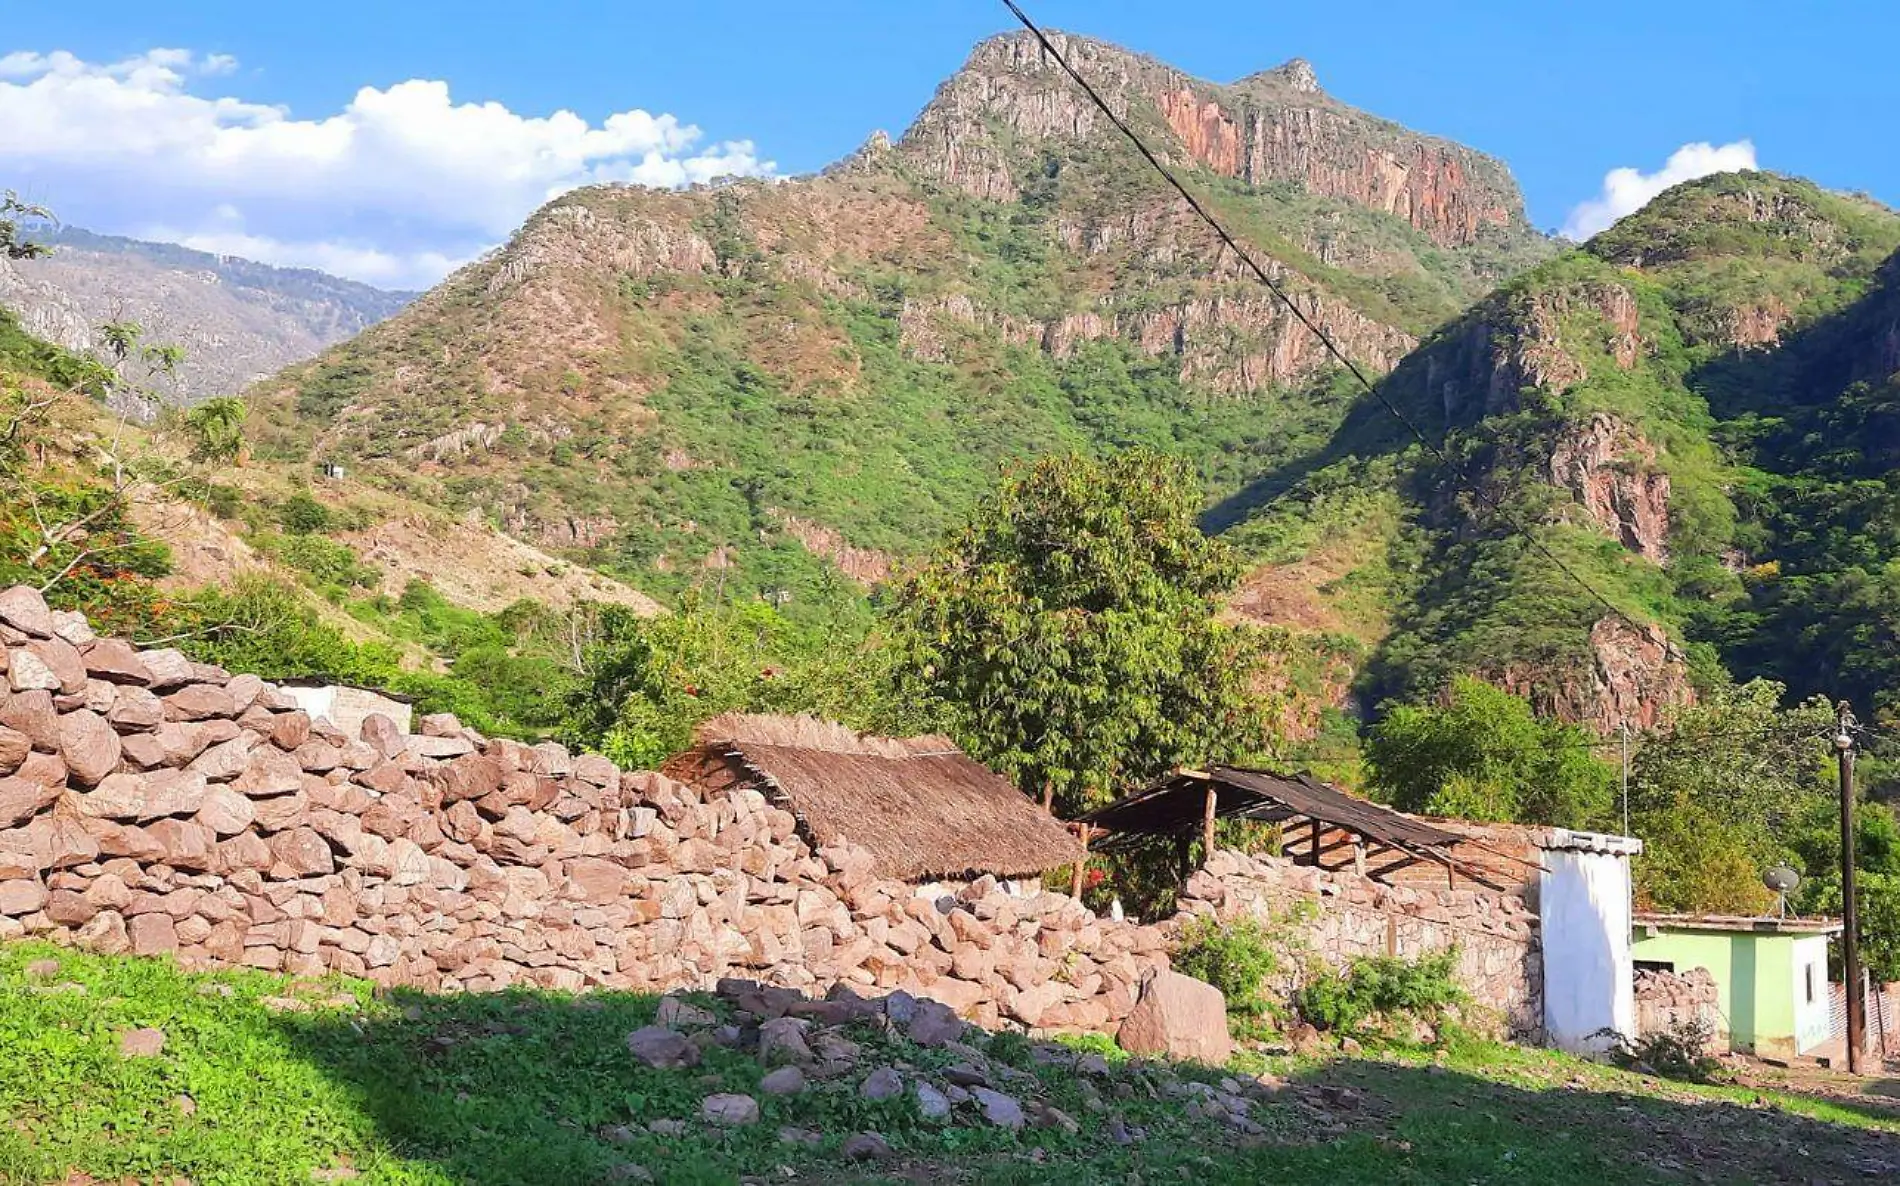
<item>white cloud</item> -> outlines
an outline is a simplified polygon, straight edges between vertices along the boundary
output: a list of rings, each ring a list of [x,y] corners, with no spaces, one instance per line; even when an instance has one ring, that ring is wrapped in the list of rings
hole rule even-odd
[[[318,267],[383,285],[423,286],[502,239],[542,202],[578,185],[613,182],[672,187],[728,175],[769,175],[774,167],[745,140],[703,145],[701,130],[670,115],[628,109],[595,124],[567,110],[543,117],[520,115],[497,103],[455,102],[445,81],[415,80],[361,89],[341,110],[321,118],[297,118],[284,108],[194,91],[205,79],[233,74],[238,63],[228,56],[158,48],[121,62],[90,64],[64,52],[0,55],[0,181],[54,207],[66,221],[98,230],[168,238],[269,262]]]
[[[1756,149],[1748,139],[1718,146],[1703,142],[1685,144],[1672,153],[1662,168],[1649,174],[1630,167],[1615,168],[1605,175],[1601,196],[1581,203],[1570,212],[1561,233],[1566,237],[1578,240],[1589,238],[1642,207],[1665,190],[1677,184],[1716,173],[1756,169]]]

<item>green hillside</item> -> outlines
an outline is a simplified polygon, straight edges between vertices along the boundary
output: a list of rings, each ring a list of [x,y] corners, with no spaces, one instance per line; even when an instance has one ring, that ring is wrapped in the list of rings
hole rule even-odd
[[[339,460],[370,480],[456,512],[472,511],[658,594],[709,581],[748,593],[790,591],[793,609],[839,597],[838,559],[848,547],[902,560],[926,549],[1013,457],[1150,444],[1194,457],[1216,498],[1321,445],[1347,405],[1328,359],[1268,294],[1215,253],[1211,237],[1113,130],[1069,110],[1081,99],[1051,66],[1014,59],[1019,38],[984,44],[896,146],[880,138],[823,176],[671,193],[628,188],[583,189],[550,203],[494,256],[464,270],[399,316],[252,393],[266,418],[259,456],[299,467]],[[1365,367],[1383,372],[1429,330],[1551,248],[1526,222],[1510,175],[1496,161],[1357,112],[1315,90],[1202,84],[1121,49],[1077,40],[1116,79],[1143,131],[1182,155],[1196,185]],[[1187,92],[1243,123],[1313,112],[1323,148],[1360,167],[1376,149],[1459,170],[1436,206],[1403,215],[1396,196],[1305,181],[1269,158],[1236,174],[1168,122]],[[1011,86],[985,90],[977,81],[1004,74]]]
[[[1797,691],[1847,695],[1865,708],[1892,699],[1893,534],[1899,524],[1892,451],[1896,250],[1900,248],[1900,216],[1871,203],[1768,174],[1718,175],[1674,189],[1600,237],[1524,274],[1434,335],[1384,381],[1383,390],[1446,454],[1429,456],[1376,400],[1361,400],[1325,447],[1268,476],[1216,513],[1262,560],[1285,565],[1363,533],[1371,508],[1382,532],[1361,563],[1320,597],[1337,600],[1369,582],[1394,609],[1369,670],[1375,697],[1431,692],[1453,671],[1482,671],[1573,715],[1606,665],[1590,631],[1611,614],[1509,525],[1507,516],[1532,525],[1538,540],[1635,621],[1660,623],[1688,646],[1690,678],[1772,675]]]

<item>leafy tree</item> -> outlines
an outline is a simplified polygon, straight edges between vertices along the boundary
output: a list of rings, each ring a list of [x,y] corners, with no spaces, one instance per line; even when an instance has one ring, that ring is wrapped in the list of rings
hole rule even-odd
[[[1863,802],[1857,805],[1855,850],[1858,924],[1863,964],[1874,979],[1882,983],[1900,980],[1900,822],[1887,804]],[[1842,908],[1838,804],[1830,799],[1812,803],[1793,832],[1792,845],[1805,878],[1797,891],[1796,906],[1802,913],[1840,915]]]
[[[1646,852],[1636,863],[1637,894],[1656,909],[1687,911],[1754,911],[1770,901],[1759,880],[1767,865],[1791,858],[1792,827],[1818,802],[1827,799],[1834,713],[1820,698],[1791,709],[1782,709],[1783,686],[1757,679],[1743,686],[1714,689],[1700,705],[1683,709],[1664,730],[1643,738],[1634,755],[1630,794],[1631,830],[1645,840]]]
[[[600,607],[592,638],[582,651],[580,684],[569,694],[565,735],[633,767],[651,766],[692,743],[693,729],[703,720],[723,712],[810,713],[863,729],[891,733],[917,732],[927,724],[918,713],[891,697],[890,650],[854,630],[812,627],[797,623],[763,602],[706,602],[693,594],[683,598],[674,614],[643,620],[622,607]]]
[[[11,260],[32,259],[50,254],[50,249],[43,245],[26,241],[22,237],[21,221],[46,221],[52,218],[50,211],[43,207],[23,202],[15,191],[7,190],[0,197],[0,254]]]
[[[1576,726],[1537,718],[1527,701],[1472,677],[1456,676],[1439,704],[1397,706],[1369,732],[1365,752],[1369,785],[1375,794],[1402,810],[1475,819],[1583,827],[1602,823],[1611,806],[1614,771],[1591,754],[1586,734]]]
[[[1185,462],[1139,449],[1100,462],[1075,456],[1046,458],[1008,476],[1001,487],[899,591],[893,619],[909,689],[942,705],[955,733],[975,755],[1038,791],[1064,813],[1083,809],[1181,762],[1237,757],[1259,746],[1263,725],[1249,686],[1257,650],[1248,632],[1217,620],[1218,599],[1234,585],[1240,568],[1232,549],[1203,535],[1196,522],[1201,490]]]
[[[356,643],[322,619],[308,599],[293,587],[264,576],[241,576],[230,589],[206,589],[174,606],[168,620],[179,647],[197,659],[270,679],[317,676],[373,685],[386,685],[399,671],[399,656],[392,646]]]
[[[244,425],[247,414],[247,407],[239,397],[224,396],[207,400],[197,405],[185,414],[183,422],[189,437],[193,459],[213,465],[240,463],[244,448]]]

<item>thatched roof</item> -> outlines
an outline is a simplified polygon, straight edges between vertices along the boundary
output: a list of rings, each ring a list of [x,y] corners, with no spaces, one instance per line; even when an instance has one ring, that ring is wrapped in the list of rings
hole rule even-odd
[[[859,734],[843,726],[806,717],[728,714],[708,721],[698,730],[699,746],[667,762],[667,773],[693,781],[720,779],[752,786],[797,816],[808,839],[819,846],[849,841],[873,853],[879,875],[909,881],[987,873],[1003,876],[1034,875],[1072,863],[1083,855],[1079,841],[1002,777],[961,752],[947,737],[931,736],[896,739]]]

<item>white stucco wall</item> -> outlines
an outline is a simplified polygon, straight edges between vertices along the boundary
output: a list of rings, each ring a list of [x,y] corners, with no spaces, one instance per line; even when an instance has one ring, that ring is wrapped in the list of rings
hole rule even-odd
[[[1576,1053],[1601,1054],[1610,1042],[1596,1035],[1607,1029],[1628,1035],[1635,1032],[1635,1010],[1633,992],[1630,856],[1641,844],[1619,837],[1558,833],[1554,845],[1543,850],[1539,892],[1544,970],[1544,1026],[1548,1043]]]
[[[1822,934],[1797,938],[1793,944],[1792,970],[1796,1053],[1805,1053],[1830,1039],[1828,961],[1828,938]],[[1810,984],[1813,991],[1813,1000],[1808,997]]]

